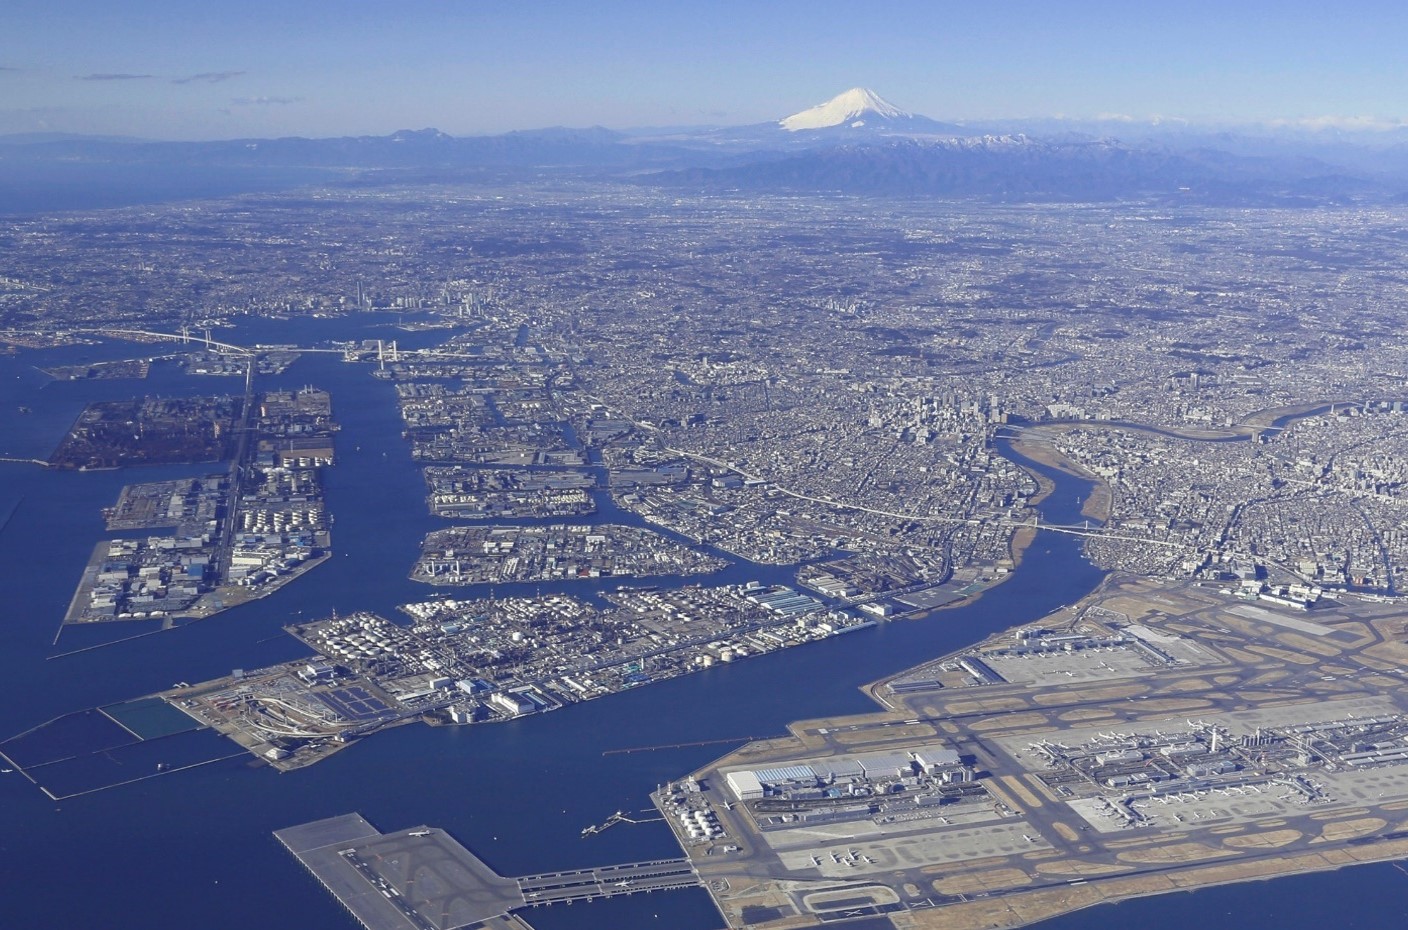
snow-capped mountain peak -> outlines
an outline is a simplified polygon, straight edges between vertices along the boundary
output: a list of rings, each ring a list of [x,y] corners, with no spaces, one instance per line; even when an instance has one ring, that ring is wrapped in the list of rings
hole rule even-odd
[[[852,88],[823,103],[780,120],[778,125],[788,131],[821,129],[846,125],[859,126],[864,125],[867,118],[878,118],[882,120],[911,119],[912,115],[895,107],[869,89],[863,88]]]

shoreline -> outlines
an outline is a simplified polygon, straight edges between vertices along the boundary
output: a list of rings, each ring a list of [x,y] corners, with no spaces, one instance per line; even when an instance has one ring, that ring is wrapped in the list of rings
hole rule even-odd
[[[1012,577],[1020,569],[1026,552],[1035,541],[1040,526],[1021,526],[1014,529],[1008,542],[1008,556],[1011,566],[1007,572],[994,578],[977,591],[936,607],[897,617],[900,621],[923,621],[941,612],[968,606],[977,602],[987,593]],[[1049,455],[1021,443],[1026,431],[1022,430],[1011,442],[1012,448],[1022,456],[1077,478],[1092,482],[1092,488],[1082,509],[1087,516],[1104,521],[1107,517],[1086,512],[1093,500],[1099,500],[1103,506],[1108,506],[1109,494],[1104,482],[1096,476],[1088,473],[1058,454]],[[1037,483],[1037,493],[1027,502],[1034,507],[1046,500],[1055,491],[1055,484],[1050,478],[1018,461],[1013,462]]]
[[[1110,519],[1113,502],[1113,495],[1106,480],[1085,468],[1059,451],[1050,437],[1042,432],[1042,427],[1022,428],[1011,441],[1014,450],[1033,461],[1074,477],[1091,482],[1093,488],[1081,507],[1082,515],[1105,524]],[[1025,468],[1035,478],[1042,489],[1032,502],[1039,503],[1055,488],[1048,478]]]
[[[976,854],[961,865],[911,866],[944,897],[940,905],[907,909],[892,925],[917,930],[1014,930],[1099,905],[1392,861],[1408,855],[1408,801],[1396,799],[1360,805],[1347,796],[1325,810],[1287,816],[1273,808],[1262,812],[1222,814],[1212,828],[1165,823],[1158,833],[1078,833],[1059,806],[1063,795],[1026,770],[1006,765],[985,776],[989,791],[1008,816],[1026,818],[1019,828],[1040,836],[1039,822],[1079,848],[1034,855],[1023,846],[1006,851],[1008,864]],[[1169,680],[1116,676],[1107,684],[1087,682],[1084,693],[1062,682],[1031,685],[1032,690],[951,691],[946,681],[933,700],[879,693],[897,676],[887,676],[860,689],[876,704],[872,711],[793,721],[784,736],[746,743],[692,773],[705,782],[731,768],[754,769],[864,753],[902,752],[932,741],[1041,738],[1055,731],[1164,725],[1196,704],[1195,713],[1246,714],[1240,676],[1259,674],[1262,653],[1240,655],[1218,639],[1231,656],[1210,656],[1204,668],[1168,669]],[[1322,651],[1295,633],[1234,624],[1235,632],[1219,631],[1221,601],[1194,585],[1168,585],[1157,580],[1112,573],[1074,604],[1045,616],[1037,625],[1060,631],[1088,605],[1146,597],[1149,609],[1182,608],[1161,620],[1180,632],[1188,622],[1250,642],[1287,650],[1278,660],[1315,683],[1293,707],[1304,708],[1343,700],[1346,710],[1357,710],[1358,692],[1333,684],[1321,686],[1317,671],[1292,652],[1320,656]],[[784,872],[749,887],[728,888],[726,880],[736,874],[724,863],[712,863],[686,839],[680,844],[723,888],[710,887],[711,896],[732,927],[744,908],[787,901],[797,910],[789,927],[824,926],[827,910],[809,910],[802,888],[816,895],[853,884],[821,863],[826,853],[844,850],[839,833],[817,835],[811,868],[782,849]],[[739,802],[715,811],[746,858],[771,845],[734,810]],[[1390,623],[1396,615],[1385,609],[1365,614],[1351,612],[1325,621],[1341,631]],[[880,838],[864,830],[850,838],[870,865]],[[1250,705],[1258,712],[1287,713],[1285,699],[1265,694]],[[1382,639],[1390,625],[1338,649],[1346,655]],[[854,877],[870,881],[863,889],[889,887],[882,873],[873,869]],[[915,667],[960,656],[962,649]],[[991,718],[995,724],[971,723],[969,717]],[[1151,703],[1127,708],[1129,702],[1147,697]],[[1080,716],[1069,709],[1077,705],[1092,711]],[[869,730],[874,735],[858,740],[851,734]],[[921,895],[907,884],[906,896]]]

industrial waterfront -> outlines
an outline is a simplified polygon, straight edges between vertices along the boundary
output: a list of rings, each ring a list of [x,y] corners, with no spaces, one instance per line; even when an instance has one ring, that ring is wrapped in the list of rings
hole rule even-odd
[[[236,759],[54,805],[14,773],[0,777],[7,829],[0,858],[11,881],[39,886],[60,875],[83,881],[85,894],[0,902],[0,917],[6,924],[40,926],[100,924],[114,911],[151,925],[248,926],[250,901],[270,902],[258,919],[267,927],[354,925],[271,837],[273,830],[354,810],[387,827],[431,822],[461,840],[503,875],[533,875],[618,862],[669,859],[680,854],[672,833],[659,824],[626,825],[583,839],[580,831],[617,810],[641,810],[655,787],[702,766],[730,747],[680,744],[781,735],[790,721],[872,711],[859,686],[1077,601],[1101,578],[1079,555],[1079,538],[1040,534],[1011,578],[969,606],[667,681],[547,715],[488,728],[399,728],[312,768],[283,776]],[[337,557],[266,599],[182,629],[48,661],[55,627],[101,524],[101,508],[112,504],[123,484],[200,476],[208,467],[160,466],[140,470],[67,474],[7,463],[0,498],[5,596],[11,617],[1,633],[5,696],[0,721],[7,736],[50,717],[169,688],[174,675],[194,681],[294,659],[305,653],[281,628],[300,619],[365,609],[393,615],[396,605],[424,597],[428,589],[406,578],[406,560],[387,559],[387,551],[413,553],[426,533],[443,525],[425,512],[423,476],[399,440],[401,424],[391,387],[330,356],[307,359],[264,385],[290,389],[312,381],[334,394],[340,423],[338,466],[327,474],[327,508],[337,516]],[[0,423],[14,445],[0,452],[21,458],[46,456],[86,402],[132,388],[117,381],[49,382],[29,366],[131,356],[129,345],[54,350],[0,359]],[[1273,913],[1244,904],[1267,896],[1263,885],[1201,891],[1197,900],[1266,914],[1264,927],[1312,927],[1316,902],[1333,899],[1338,925],[1378,925],[1394,911],[1382,893],[1406,880],[1389,865],[1279,883],[1276,894],[1288,909]],[[541,930],[654,925],[700,930],[722,924],[703,891],[629,896],[585,907],[535,909],[530,921]],[[1044,927],[1171,926],[1188,899],[1178,896],[1101,908]],[[1042,509],[1049,520],[1076,523],[1085,483],[1052,471],[1056,489]],[[209,393],[209,383],[168,378],[158,367],[146,391]],[[246,339],[313,339],[318,334],[259,322]],[[57,652],[82,648],[102,639],[89,630],[65,631]],[[627,754],[612,749],[677,746]]]

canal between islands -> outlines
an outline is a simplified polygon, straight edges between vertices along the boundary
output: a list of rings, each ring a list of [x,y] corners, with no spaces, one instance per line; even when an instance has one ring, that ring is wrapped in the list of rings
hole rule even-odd
[[[583,840],[580,831],[617,811],[644,811],[650,791],[724,753],[724,744],[614,754],[614,749],[777,735],[793,720],[875,711],[859,686],[1074,602],[1096,587],[1103,574],[1082,557],[1079,538],[1039,531],[1010,578],[965,606],[723,666],[513,723],[459,728],[402,727],[376,735],[314,767],[286,774],[232,760],[55,804],[16,774],[0,775],[1,926],[116,926],[236,928],[354,927],[350,917],[276,844],[272,830],[354,809],[385,830],[425,823],[445,828],[505,875],[678,856],[674,837],[663,824],[623,825]],[[99,509],[114,502],[122,484],[208,473],[210,466],[157,467],[82,474],[0,463],[0,606],[0,735],[8,736],[60,714],[307,654],[281,627],[296,620],[367,609],[398,619],[395,606],[436,592],[406,577],[424,533],[449,524],[426,513],[424,483],[402,435],[393,386],[332,355],[309,355],[280,376],[259,379],[260,389],[313,384],[333,392],[339,462],[326,473],[335,558],[270,597],[179,629],[63,658],[49,656],[86,643],[87,630],[66,632],[57,650],[50,642],[90,550],[103,533]],[[1211,914],[1242,927],[1385,926],[1384,916],[1402,913],[1408,877],[1386,865],[1131,902],[1048,921],[1049,930],[1143,925],[1158,930]],[[0,455],[46,458],[86,402],[148,393],[193,394],[238,391],[235,380],[185,377],[158,365],[148,381],[52,382],[33,367],[142,355],[129,344],[28,351],[0,359]],[[530,912],[538,930],[705,929],[722,923],[702,889]],[[410,335],[380,317],[369,321],[256,322],[236,329],[231,341],[312,343],[330,338],[396,338],[403,348],[438,341],[438,333]],[[1078,523],[1088,481],[1025,461],[1055,485],[1039,509],[1048,523]],[[734,562],[715,575],[650,583],[791,582],[794,572]],[[499,596],[550,589],[582,594],[620,579],[494,587]],[[605,506],[587,522],[641,522]],[[456,588],[452,596],[475,596],[479,590]]]

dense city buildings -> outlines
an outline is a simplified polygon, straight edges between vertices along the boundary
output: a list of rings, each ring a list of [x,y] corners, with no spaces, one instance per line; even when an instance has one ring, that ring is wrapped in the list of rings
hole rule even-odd
[[[688,858],[620,867],[646,890],[703,881],[733,925],[828,921],[849,910],[978,923],[995,919],[971,897],[1031,895],[1033,915],[1165,888],[1125,881],[1128,862],[1179,862],[1196,885],[1202,865],[1179,831],[1246,834],[1209,854],[1248,878],[1265,869],[1259,818],[1338,817],[1404,765],[1395,611],[1407,562],[1403,348],[1392,315],[1405,287],[1401,208],[983,204],[691,193],[568,178],[552,184],[333,187],[308,195],[271,195],[4,222],[10,269],[0,286],[0,335],[17,347],[137,342],[130,360],[55,364],[47,377],[124,386],[128,399],[96,401],[75,422],[52,463],[77,469],[202,462],[199,476],[133,482],[121,491],[68,610],[70,625],[154,621],[164,630],[274,592],[334,554],[323,472],[335,459],[332,396],[318,388],[260,387],[309,357],[353,373],[393,436],[378,456],[413,469],[418,543],[376,556],[414,592],[387,608],[285,622],[302,654],[165,690],[55,720],[0,745],[55,800],[126,784],[129,756],[169,752],[152,776],[241,755],[289,772],[397,726],[508,723],[764,655],[971,602],[1018,571],[1039,529],[1072,536],[1120,588],[952,655],[912,655],[913,667],[873,688],[883,721],[829,720],[666,785],[654,798]],[[261,345],[240,335],[252,323],[379,323],[378,336]],[[243,378],[244,394],[168,397],[130,385],[166,378]],[[1060,471],[1094,483],[1077,517],[1043,518]],[[574,899],[576,885],[534,876],[503,907]],[[1373,859],[1380,830],[1346,826],[1320,839]],[[121,744],[78,746],[57,766],[52,747],[95,725]],[[446,839],[436,849],[507,890],[470,852]],[[1326,685],[1360,670],[1370,698]],[[1277,703],[1291,692],[1324,698],[1316,712]],[[441,835],[418,831],[359,842],[392,844]],[[358,870],[388,897],[399,885]],[[1068,886],[1111,879],[1084,897]]]

